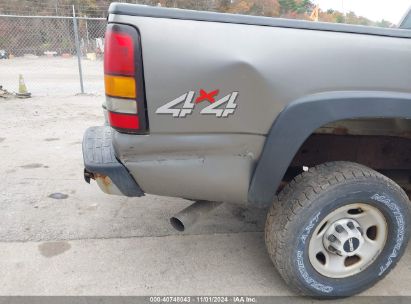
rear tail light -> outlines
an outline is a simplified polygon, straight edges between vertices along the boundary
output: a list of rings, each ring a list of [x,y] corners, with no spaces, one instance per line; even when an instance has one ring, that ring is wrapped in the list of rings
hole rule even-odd
[[[106,72],[111,73],[125,75],[134,76],[135,72],[134,59],[134,52],[135,54],[134,46],[135,42],[134,41],[132,35],[126,32],[121,32],[122,26],[118,25],[109,25],[106,32],[105,41],[105,58],[104,67]]]
[[[127,130],[135,129],[139,129],[139,121],[138,116],[130,114],[117,113],[115,112],[109,111],[109,122],[112,127],[118,129],[129,129]]]
[[[113,97],[106,96],[106,105],[109,110],[110,108],[110,111],[120,113],[137,114],[137,104],[134,100],[128,99],[113,98]]]
[[[127,25],[115,24],[109,24],[107,28],[105,39],[104,68],[105,75],[104,80],[105,84],[106,100],[109,122],[111,126],[120,132],[130,133],[143,134],[148,132],[148,124],[144,88],[141,47],[140,37],[137,29]]]
[[[131,98],[136,99],[136,88],[135,79],[130,76],[129,77],[119,76],[105,75],[105,85],[106,95],[116,97]]]

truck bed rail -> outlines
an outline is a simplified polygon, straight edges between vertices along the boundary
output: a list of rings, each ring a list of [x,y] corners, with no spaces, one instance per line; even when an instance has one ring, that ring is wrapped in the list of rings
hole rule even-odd
[[[158,18],[190,20],[227,23],[287,28],[293,28],[309,30],[325,31],[384,36],[402,38],[411,38],[411,30],[398,28],[382,28],[370,26],[366,26],[308,21],[302,20],[293,20],[289,19],[233,14],[211,12],[159,7],[121,3],[112,3],[109,8],[109,13],[112,14]]]

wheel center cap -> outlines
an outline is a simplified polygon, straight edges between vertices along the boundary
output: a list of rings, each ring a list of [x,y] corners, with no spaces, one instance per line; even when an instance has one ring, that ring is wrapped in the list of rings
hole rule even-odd
[[[331,253],[336,254],[342,256],[352,256],[356,254],[359,250],[364,242],[363,232],[359,223],[352,219],[345,218],[336,221],[329,226],[325,233],[323,237],[323,243],[325,248]]]
[[[345,252],[349,253],[353,252],[359,248],[360,242],[358,238],[354,237],[353,237],[351,238],[350,238],[344,243],[343,248]]]

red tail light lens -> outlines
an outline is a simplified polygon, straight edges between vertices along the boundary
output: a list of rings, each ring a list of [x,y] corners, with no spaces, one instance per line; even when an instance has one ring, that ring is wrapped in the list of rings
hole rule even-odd
[[[110,124],[112,127],[127,130],[139,129],[139,121],[138,116],[130,114],[126,114],[111,112],[109,112],[109,116],[108,114]]]
[[[122,75],[125,76],[125,75],[134,76],[135,72],[134,57],[134,44],[133,39],[131,35],[124,32],[117,32],[109,30],[106,33],[105,41],[104,66],[104,70],[106,74]]]
[[[110,125],[118,131],[125,133],[146,134],[148,131],[148,121],[147,116],[144,86],[141,47],[140,37],[137,29],[131,26],[119,24],[109,24],[106,31],[105,42],[104,65],[106,97],[107,100],[106,105],[108,112],[108,118]]]

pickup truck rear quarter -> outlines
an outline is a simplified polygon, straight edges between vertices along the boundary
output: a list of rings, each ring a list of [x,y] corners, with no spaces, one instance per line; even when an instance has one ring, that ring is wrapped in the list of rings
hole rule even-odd
[[[375,34],[352,33],[352,27],[342,25],[341,29],[331,30],[328,24],[324,30],[307,29],[304,21],[278,26],[269,26],[193,20],[187,20],[192,16],[187,12],[185,20],[176,15],[167,18],[168,10],[119,4],[113,4],[110,9],[109,22],[131,25],[139,30],[141,38],[145,90],[148,109],[149,135],[141,137],[114,132],[113,143],[117,157],[125,164],[145,192],[160,195],[228,202],[267,205],[267,200],[261,200],[254,193],[249,201],[249,189],[256,166],[271,128],[279,113],[292,103],[301,98],[316,99],[315,94],[332,92],[335,99],[353,90],[351,98],[362,97],[365,91],[377,97],[382,90],[394,94],[411,92],[411,75],[406,67],[411,65],[411,58],[407,50],[411,50],[411,40],[403,37],[402,30],[381,30]],[[234,92],[238,92],[236,111],[227,117],[200,114],[200,110],[206,106],[207,102],[197,104],[191,115],[181,118],[155,113],[158,108],[187,92],[194,91],[197,97],[201,89],[208,91],[219,90],[218,98]],[[318,112],[314,106],[307,108],[302,117],[294,117],[278,130],[278,135],[296,143],[298,149],[306,138],[294,138],[295,134],[288,132],[302,120],[318,119]],[[280,160],[281,168],[274,168],[274,173],[284,174],[296,152],[295,147],[289,151],[281,144],[270,158]],[[347,118],[362,118],[357,116],[358,108],[346,109],[353,117],[340,117],[329,111],[326,123]],[[313,126],[310,131],[301,125],[302,130],[307,137],[322,125]],[[375,117],[391,115],[382,109]],[[281,180],[277,179],[270,186],[271,192]],[[217,15],[210,13],[196,13],[203,17]],[[161,11],[159,16],[149,16],[153,12]],[[364,118],[373,117],[372,113],[365,113]],[[410,114],[401,110],[400,117]]]
[[[83,142],[86,181],[94,177],[104,192],[137,197],[146,193],[183,198],[198,201],[171,219],[172,226],[184,231],[184,221],[191,222],[223,202],[247,205],[251,207],[271,207],[268,213],[265,230],[266,245],[271,258],[284,280],[296,291],[311,296],[347,296],[363,291],[385,276],[403,253],[408,242],[411,213],[409,200],[404,190],[411,191],[411,72],[411,30],[389,29],[168,9],[115,3],[110,6],[108,37],[118,30],[114,47],[117,56],[106,55],[106,108],[111,126],[89,128]],[[121,50],[123,42],[132,50],[130,38],[134,46],[134,63],[122,66],[130,57],[129,50]],[[136,130],[116,128],[115,124],[133,126]],[[110,95],[117,90],[125,94],[116,99]],[[111,45],[112,40],[106,39],[106,45]]]

